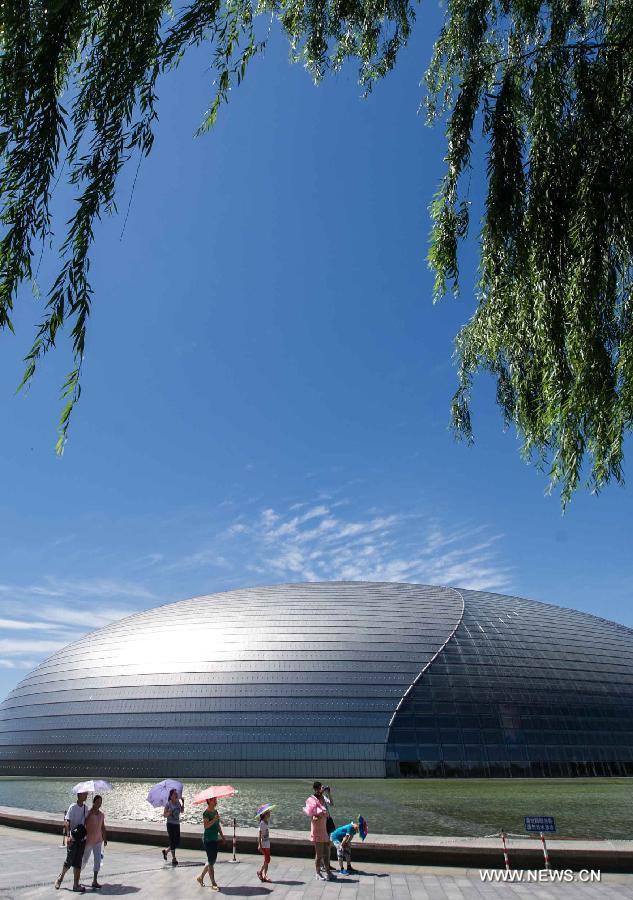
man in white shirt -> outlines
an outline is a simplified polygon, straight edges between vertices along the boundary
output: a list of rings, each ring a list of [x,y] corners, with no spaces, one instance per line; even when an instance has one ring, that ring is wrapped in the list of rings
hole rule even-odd
[[[85,892],[85,887],[80,884],[80,874],[86,839],[85,821],[88,811],[85,803],[88,793],[79,793],[77,797],[77,801],[70,805],[65,817],[65,827],[67,838],[67,855],[61,872],[55,883],[55,888],[59,889],[66,873],[72,866],[74,874],[73,892]],[[78,829],[82,835],[78,835],[75,830]]]

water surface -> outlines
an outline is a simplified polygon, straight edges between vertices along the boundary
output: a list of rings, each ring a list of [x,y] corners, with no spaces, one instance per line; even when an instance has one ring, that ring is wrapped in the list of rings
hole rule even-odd
[[[367,818],[371,833],[430,835],[484,836],[503,829],[509,832],[522,833],[524,815],[554,815],[559,835],[565,837],[627,839],[632,838],[633,779],[593,779],[389,780],[344,780],[332,782],[335,822],[341,825],[360,814]],[[254,811],[264,802],[271,801],[277,804],[271,825],[284,829],[308,830],[308,821],[302,811],[305,799],[311,791],[311,782],[295,779],[249,780],[232,781],[239,794],[221,802],[222,819],[228,824],[235,817],[239,826],[255,826]],[[59,814],[60,818],[72,799],[70,788],[85,775],[71,780],[0,778],[0,805],[42,810]],[[138,822],[163,820],[160,811],[153,810],[145,799],[152,782],[118,781],[104,799],[104,810],[108,816]],[[186,804],[184,820],[190,823],[200,823],[202,809]],[[185,801],[208,783],[188,780],[185,784]]]

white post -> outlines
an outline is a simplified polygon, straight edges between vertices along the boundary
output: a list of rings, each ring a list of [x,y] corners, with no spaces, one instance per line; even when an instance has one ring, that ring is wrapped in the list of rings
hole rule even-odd
[[[542,844],[544,856],[546,870],[550,870],[550,863],[546,844],[543,832],[541,832],[540,837]]]
[[[509,857],[506,842],[506,835],[502,830],[501,835],[503,847],[503,852],[506,872],[510,869]]]

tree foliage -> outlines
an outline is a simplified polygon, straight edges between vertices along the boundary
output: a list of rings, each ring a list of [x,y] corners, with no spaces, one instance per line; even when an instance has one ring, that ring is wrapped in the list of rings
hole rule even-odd
[[[565,503],[579,484],[585,459],[589,459],[592,485],[595,491],[612,478],[622,480],[623,439],[633,420],[633,297],[632,292],[633,210],[633,6],[624,2],[493,2],[452,2],[428,75],[431,118],[449,109],[447,172],[432,207],[433,225],[430,260],[436,274],[435,293],[442,296],[448,283],[457,286],[457,245],[468,229],[468,202],[460,189],[470,158],[474,123],[479,110],[487,145],[487,194],[480,238],[480,267],[477,311],[456,338],[461,381],[453,403],[453,425],[468,438],[472,437],[469,404],[473,374],[484,368],[497,379],[497,398],[507,423],[514,423],[524,439],[524,454],[550,467],[551,484],[560,483]]]
[[[544,4],[533,0],[449,0],[444,23],[427,76],[429,118],[447,118],[446,174],[432,205],[433,226],[429,259],[436,276],[435,296],[458,287],[458,246],[469,230],[468,173],[476,130],[482,124],[487,156],[487,195],[480,236],[480,267],[475,314],[456,339],[461,381],[452,408],[456,431],[471,439],[470,392],[475,372],[486,369],[496,377],[498,399],[507,423],[514,423],[524,439],[524,453],[550,467],[552,483],[561,482],[564,501],[577,487],[585,459],[589,458],[593,488],[622,477],[623,438],[633,418],[633,301],[631,296],[633,147],[633,11],[630,1],[558,0]],[[3,229],[0,245],[0,328],[12,328],[11,315],[21,283],[32,280],[41,248],[52,242],[51,193],[56,180],[65,176],[75,192],[76,206],[61,243],[59,272],[47,296],[44,314],[26,362],[23,384],[27,384],[64,327],[70,330],[75,362],[64,386],[58,450],[63,450],[71,413],[77,400],[92,296],[89,279],[90,252],[97,219],[116,210],[117,175],[132,155],[151,152],[159,77],[177,66],[189,47],[204,44],[210,48],[215,89],[200,130],[212,126],[233,85],[240,83],[252,58],[266,45],[258,22],[277,19],[288,36],[294,60],[302,62],[317,81],[349,59],[358,61],[360,81],[366,92],[393,67],[414,23],[414,4],[406,0],[197,0],[173,6],[163,0],[6,0],[0,3],[0,207]]]

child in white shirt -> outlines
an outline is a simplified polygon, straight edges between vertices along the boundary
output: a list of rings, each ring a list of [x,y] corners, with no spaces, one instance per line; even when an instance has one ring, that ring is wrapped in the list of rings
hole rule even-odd
[[[259,817],[258,850],[262,853],[264,860],[262,866],[257,873],[258,878],[263,882],[272,882],[267,874],[270,860],[270,843],[269,830],[270,810],[262,813]]]

